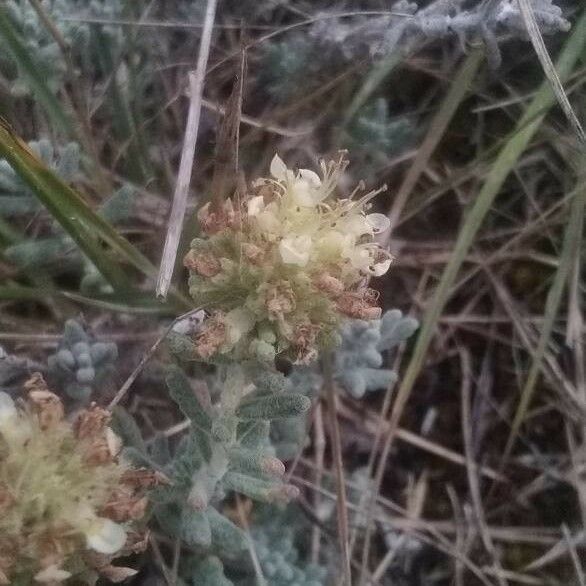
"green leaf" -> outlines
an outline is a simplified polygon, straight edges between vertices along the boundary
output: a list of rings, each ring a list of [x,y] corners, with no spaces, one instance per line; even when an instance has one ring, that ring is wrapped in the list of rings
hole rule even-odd
[[[210,547],[212,539],[212,534],[207,514],[201,511],[195,511],[188,508],[184,507],[182,516],[182,520],[180,534],[181,538],[190,546]]]
[[[184,414],[188,418],[201,429],[211,431],[211,420],[209,416],[202,407],[193,390],[188,379],[181,369],[174,366],[167,368],[166,383],[171,396]]]
[[[267,453],[266,448],[257,450],[238,447],[234,447],[229,449],[228,453],[229,457],[229,466],[232,471],[240,472],[257,477],[270,479],[272,477],[280,478],[284,474],[285,468],[283,464],[278,459]]]
[[[237,415],[244,419],[273,419],[293,417],[306,412],[311,407],[311,402],[309,398],[301,394],[287,393],[289,394],[263,396],[262,398],[248,400],[242,403],[237,409]]]
[[[233,583],[225,577],[224,572],[223,564],[217,557],[209,556],[200,562],[197,566],[196,570],[191,577],[192,583],[195,586],[233,586]]]
[[[122,440],[126,446],[133,447],[142,454],[146,454],[146,446],[143,439],[142,434],[134,418],[127,410],[117,405],[113,410],[112,417],[111,426],[113,430]]]

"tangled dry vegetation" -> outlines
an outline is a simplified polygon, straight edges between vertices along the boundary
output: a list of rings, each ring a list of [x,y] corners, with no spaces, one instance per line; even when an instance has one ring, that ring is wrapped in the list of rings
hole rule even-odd
[[[187,0],[151,1],[8,0],[0,10],[0,231],[0,583],[100,583],[228,585],[584,585],[586,581],[586,380],[584,303],[585,111],[586,19],[582,2],[545,0],[328,1]],[[43,497],[43,468],[71,483],[81,505],[73,510],[55,487]],[[176,256],[167,244],[162,264],[174,277],[165,300],[154,295],[166,235],[179,239]],[[79,441],[80,420],[99,418],[94,439]],[[86,464],[96,441],[104,462]],[[183,225],[180,197],[187,203]]]

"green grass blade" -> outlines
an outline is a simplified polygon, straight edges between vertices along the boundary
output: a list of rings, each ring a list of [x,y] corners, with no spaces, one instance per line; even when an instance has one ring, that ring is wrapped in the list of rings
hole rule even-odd
[[[551,337],[561,302],[563,293],[568,280],[575,254],[581,240],[582,228],[586,206],[586,184],[583,177],[579,177],[582,182],[573,198],[570,208],[570,215],[568,224],[564,234],[562,249],[557,270],[547,296],[545,305],[544,320],[536,349],[532,356],[532,361],[521,395],[520,401],[516,411],[501,462],[501,469],[509,457],[515,444],[518,433],[533,396],[545,353]]]
[[[104,242],[123,259],[145,274],[150,275],[156,272],[150,261],[114,230],[111,225],[98,215],[86,204],[78,193],[49,170],[7,124],[0,125],[0,156],[4,157],[76,243],[83,252],[94,264],[107,281],[118,291],[127,291],[131,288],[127,273],[112,260],[103,246]]]
[[[424,140],[417,150],[417,154],[404,179],[393,201],[392,208],[388,215],[392,227],[395,225],[409,196],[426,168],[433,153],[443,137],[448,126],[459,106],[468,94],[470,85],[483,61],[484,53],[481,49],[476,49],[464,60],[454,77],[449,90],[432,120]]]
[[[43,67],[39,65],[16,31],[4,7],[0,6],[0,35],[17,63],[20,71],[27,81],[39,103],[43,105],[56,127],[71,135],[75,134],[70,118],[60,102],[46,83],[46,78],[43,74]]]
[[[518,123],[515,130],[499,153],[486,178],[482,188],[471,207],[460,231],[451,257],[443,273],[439,284],[424,316],[413,354],[398,390],[390,422],[389,443],[395,431],[406,403],[422,368],[431,342],[435,333],[440,315],[450,295],[450,291],[465,257],[483,221],[491,207],[504,182],[538,129],[547,111],[556,102],[549,81],[545,80]],[[568,40],[556,65],[559,77],[565,80],[581,57],[586,43],[586,13],[576,23],[573,33]]]
[[[176,307],[170,303],[162,304],[154,296],[140,293],[134,293],[130,296],[108,295],[89,297],[70,291],[59,290],[55,288],[48,288],[44,285],[39,285],[35,287],[22,285],[15,283],[0,284],[0,301],[16,301],[20,302],[25,300],[32,301],[46,302],[49,297],[59,301],[70,301],[80,304],[112,312],[118,312],[128,314],[139,314],[163,316],[175,316],[177,312]],[[73,311],[71,307],[68,315]]]
[[[125,153],[127,175],[134,181],[141,184],[145,183],[149,177],[148,157],[146,151],[146,147],[141,139],[142,135],[136,123],[135,118],[129,98],[128,93],[121,84],[117,74],[120,65],[117,61],[118,57],[112,54],[111,44],[101,28],[96,28],[96,35],[99,51],[100,61],[104,75],[111,76],[109,84],[110,110],[113,121],[113,130],[116,134],[120,144],[126,144]],[[126,75],[133,77],[133,73],[130,68]]]

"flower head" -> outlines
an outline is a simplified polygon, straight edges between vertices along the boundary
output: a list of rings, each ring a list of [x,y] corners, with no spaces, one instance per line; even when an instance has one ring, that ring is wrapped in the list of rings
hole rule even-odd
[[[108,562],[116,556],[125,555],[128,531],[139,515],[130,516],[129,511],[145,513],[144,485],[135,481],[138,470],[133,470],[118,459],[118,447],[109,425],[109,413],[95,406],[80,412],[73,424],[65,421],[63,406],[58,397],[49,391],[41,376],[36,374],[25,385],[28,395],[27,400],[18,404],[5,393],[0,393],[0,577],[24,583],[60,583],[87,566],[91,555],[102,556]],[[14,433],[19,428],[26,431]]]
[[[340,320],[344,315],[373,314],[372,304],[365,298],[368,278],[382,276],[391,265],[391,257],[373,238],[389,229],[389,221],[384,214],[367,212],[376,191],[357,198],[358,188],[349,198],[336,198],[335,191],[347,164],[342,156],[336,161],[322,162],[320,175],[309,169],[290,170],[279,156],[275,154],[270,165],[270,177],[258,180],[253,184],[255,190],[242,200],[238,208],[228,201],[217,211],[205,206],[199,214],[204,236],[193,241],[185,262],[190,272],[190,292],[197,304],[206,305],[213,313],[196,340],[196,358],[209,359],[215,355],[233,352],[242,356],[255,356],[261,360],[283,352],[293,360],[307,362],[321,348],[336,341]]]

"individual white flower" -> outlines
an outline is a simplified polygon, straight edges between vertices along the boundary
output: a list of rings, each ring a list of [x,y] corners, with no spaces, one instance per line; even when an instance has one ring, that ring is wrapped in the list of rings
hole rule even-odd
[[[279,244],[279,250],[282,261],[286,264],[294,264],[302,267],[307,265],[309,258],[312,245],[312,241],[310,235],[303,235],[301,236],[284,238]]]
[[[227,337],[227,341],[230,346],[236,344],[241,337],[250,331],[251,331],[255,323],[255,318],[253,313],[244,308],[236,308],[227,313],[224,319],[227,329],[226,333]]]
[[[109,519],[98,517],[95,513],[93,508],[88,503],[83,503],[70,513],[70,523],[85,536],[87,547],[99,553],[110,555],[116,553],[125,545],[127,537],[125,529],[120,524],[116,523]]]
[[[321,178],[314,172],[307,169],[300,169],[298,175],[292,180],[288,181],[289,190],[296,205],[304,207],[314,207],[328,196],[328,191],[321,188]]]
[[[328,196],[328,191],[322,188],[322,182],[318,174],[311,170],[307,169],[300,169],[297,174],[290,170],[276,153],[271,162],[270,169],[271,175],[278,181],[282,183],[286,183],[288,190],[295,204],[304,207],[313,207]]]
[[[376,213],[365,215],[361,213],[352,213],[342,222],[343,231],[353,234],[357,239],[363,235],[369,235],[371,236],[382,233],[390,227],[390,221],[384,214]]]
[[[378,259],[382,250],[375,244],[371,243],[351,247],[347,247],[343,254],[345,257],[349,259],[353,267],[362,271],[375,277],[379,277],[385,274],[388,270],[392,262],[390,256],[386,256],[382,261]]]
[[[95,551],[106,555],[110,555],[114,554],[122,549],[126,542],[127,537],[125,529],[119,524],[105,518],[96,517],[93,521],[89,522],[84,532],[86,539],[87,546]]]
[[[64,581],[72,576],[72,574],[56,565],[51,565],[36,574],[34,577],[35,582],[52,584],[56,583],[60,583]]]
[[[379,277],[385,274],[389,269],[392,263],[392,258],[387,258],[383,260],[375,263],[369,269],[370,273],[375,277]]]

